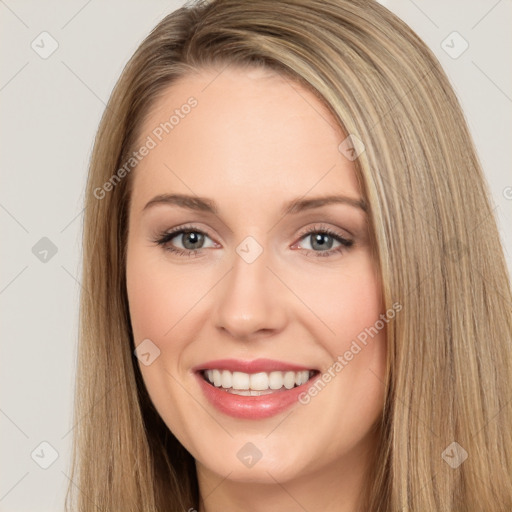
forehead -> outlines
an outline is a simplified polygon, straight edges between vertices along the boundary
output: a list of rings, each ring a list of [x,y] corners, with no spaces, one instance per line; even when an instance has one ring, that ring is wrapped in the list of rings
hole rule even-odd
[[[241,204],[266,203],[273,198],[278,207],[289,198],[305,195],[310,191],[314,195],[341,193],[356,198],[361,197],[354,166],[337,148],[345,136],[328,110],[312,93],[297,83],[267,70],[226,68],[205,70],[185,76],[167,88],[157,101],[146,118],[140,132],[140,146],[146,142],[152,147],[134,170],[133,203],[137,205],[157,194],[177,192],[217,198],[218,202],[237,201]]]

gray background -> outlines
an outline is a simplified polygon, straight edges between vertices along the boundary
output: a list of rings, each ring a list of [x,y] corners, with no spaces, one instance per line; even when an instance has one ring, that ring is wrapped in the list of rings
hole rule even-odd
[[[65,488],[68,483],[70,450],[73,426],[71,414],[80,285],[80,247],[83,193],[92,143],[105,103],[126,61],[153,26],[168,13],[181,5],[183,1],[73,0],[68,2],[0,0],[0,51],[1,159],[0,220],[2,231],[0,283],[1,338],[0,417],[0,511],[62,511]],[[434,51],[449,76],[460,99],[489,182],[509,265],[512,269],[512,231],[512,213],[511,136],[512,34],[508,28],[512,12],[511,0],[424,0],[382,0],[383,4],[407,22]],[[456,59],[444,51],[458,52],[462,41],[448,37],[455,30],[468,42],[469,48]],[[58,44],[57,51],[43,59],[40,54],[51,50],[52,39],[39,35],[46,30]],[[52,253],[47,237],[58,252]]]

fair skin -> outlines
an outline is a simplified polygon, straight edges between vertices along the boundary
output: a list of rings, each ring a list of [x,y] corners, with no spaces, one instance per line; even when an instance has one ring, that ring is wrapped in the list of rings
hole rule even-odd
[[[285,215],[280,212],[288,201],[331,195],[345,196],[356,202],[362,198],[354,166],[337,148],[344,137],[325,108],[309,91],[267,70],[209,69],[186,76],[168,88],[145,120],[141,132],[141,142],[193,95],[198,105],[159,141],[133,172],[127,255],[127,288],[135,345],[149,338],[161,352],[149,366],[139,364],[150,397],[167,426],[195,459],[201,496],[200,512],[237,511],[355,511],[366,470],[372,463],[370,452],[378,440],[370,429],[382,413],[386,344],[384,328],[306,404],[296,402],[278,414],[262,418],[237,418],[219,410],[204,396],[193,369],[207,361],[230,358],[248,361],[261,358],[283,361],[326,372],[364,329],[373,326],[383,311],[380,280],[372,251],[366,211],[350,203],[336,203]],[[143,209],[150,200],[161,194],[184,194],[216,201],[218,214],[161,203]],[[165,244],[190,253],[194,247],[200,251],[192,256],[174,254],[155,242],[163,232],[193,224],[195,239],[179,234]],[[235,249],[250,235],[264,251],[249,264]],[[354,243],[348,248],[328,234],[322,247],[314,242],[320,235],[302,235],[308,228],[327,229]],[[250,441],[262,456],[251,468],[242,463],[237,453]],[[201,245],[197,243],[198,231],[205,234]]]

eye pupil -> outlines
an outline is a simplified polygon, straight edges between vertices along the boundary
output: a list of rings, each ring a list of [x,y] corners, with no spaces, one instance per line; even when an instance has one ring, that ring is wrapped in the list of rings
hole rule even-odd
[[[204,235],[196,232],[186,232],[188,233],[183,233],[183,245],[186,249],[193,250],[199,248],[194,246],[196,245],[200,245],[203,241],[204,239]],[[192,247],[187,246],[188,240],[190,240],[191,238],[191,241]]]
[[[331,248],[333,244],[333,240],[331,236],[327,234],[321,233],[317,233],[316,235],[312,236],[314,243],[313,241],[312,246],[314,248],[316,243],[320,249],[325,249],[325,248],[329,249]],[[330,243],[326,242],[325,243],[325,238],[331,238]]]

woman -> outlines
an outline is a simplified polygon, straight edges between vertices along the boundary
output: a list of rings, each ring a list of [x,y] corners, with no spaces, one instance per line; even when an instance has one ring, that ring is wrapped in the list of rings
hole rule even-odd
[[[89,174],[84,225],[84,257],[74,463],[67,505],[78,510],[322,510],[353,511],[512,510],[511,369],[511,293],[505,262],[480,165],[457,98],[433,53],[402,21],[376,2],[335,0],[216,0],[181,8],[161,21],[129,61],[112,95],[98,131]]]

